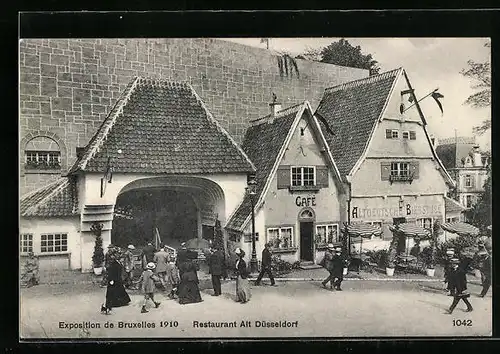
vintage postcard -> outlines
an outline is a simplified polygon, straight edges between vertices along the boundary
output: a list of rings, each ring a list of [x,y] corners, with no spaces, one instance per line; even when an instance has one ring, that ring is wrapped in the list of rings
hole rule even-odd
[[[492,336],[491,250],[490,38],[326,38],[21,38],[19,42],[20,264],[19,330],[21,340],[43,339],[180,338],[234,339],[257,338],[461,337],[466,336],[488,337]]]

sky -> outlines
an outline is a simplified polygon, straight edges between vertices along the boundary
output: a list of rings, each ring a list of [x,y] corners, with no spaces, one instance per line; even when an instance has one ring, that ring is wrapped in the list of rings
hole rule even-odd
[[[467,61],[471,59],[478,62],[490,61],[490,48],[484,47],[487,38],[346,38],[352,45],[361,47],[363,54],[372,54],[373,58],[378,61],[382,72],[401,67],[405,69],[419,99],[437,88],[444,97],[441,100],[445,114],[442,114],[434,100],[430,97],[421,102],[421,107],[427,119],[429,132],[439,138],[455,137],[455,128],[457,136],[473,136],[472,128],[491,116],[490,109],[477,109],[462,104],[473,91],[471,87],[471,81],[460,74],[461,69],[467,68]],[[292,54],[299,54],[309,48],[322,48],[341,38],[270,38],[269,49],[279,52],[288,52]],[[266,43],[260,43],[260,38],[229,38],[225,40],[256,47],[266,48]],[[477,136],[476,140],[483,149],[489,149],[491,141],[490,132],[486,132],[483,136]]]

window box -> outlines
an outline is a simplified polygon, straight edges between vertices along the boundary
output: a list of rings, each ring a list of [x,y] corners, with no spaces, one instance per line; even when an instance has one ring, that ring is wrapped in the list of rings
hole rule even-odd
[[[410,182],[410,185],[413,180],[413,176],[411,175],[404,176],[398,175],[390,175],[389,178],[390,182]]]
[[[287,248],[272,248],[271,251],[273,253],[294,253],[299,249],[296,247],[289,247]]]
[[[320,190],[320,187],[315,185],[311,186],[289,186],[289,190],[290,192],[303,191],[311,191],[316,192]]]

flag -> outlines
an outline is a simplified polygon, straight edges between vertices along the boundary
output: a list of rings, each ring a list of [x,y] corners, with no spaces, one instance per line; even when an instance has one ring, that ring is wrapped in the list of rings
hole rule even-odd
[[[444,111],[443,110],[442,104],[439,100],[439,99],[444,97],[443,95],[438,92],[437,93],[437,88],[431,95],[436,102],[440,109],[443,115]]]
[[[401,96],[404,96],[405,94],[409,94],[408,102],[412,103],[413,101],[414,103],[413,90],[411,89],[407,89],[409,90],[405,90],[401,91]]]

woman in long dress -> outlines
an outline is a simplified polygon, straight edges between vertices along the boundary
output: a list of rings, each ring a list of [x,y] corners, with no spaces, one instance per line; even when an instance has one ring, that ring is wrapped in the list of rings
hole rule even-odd
[[[236,285],[236,290],[237,302],[245,303],[249,301],[251,297],[250,287],[248,279],[248,272],[246,263],[244,260],[245,252],[238,247],[235,252],[238,257],[236,264],[236,272],[237,276]]]
[[[124,287],[122,279],[122,266],[116,259],[112,259],[108,270],[107,285],[106,298],[106,302],[104,306],[101,306],[101,312],[105,314],[109,314],[112,308],[117,307],[125,306],[129,304],[131,300]]]
[[[185,261],[179,264],[179,273],[182,274],[180,278],[180,283],[178,287],[178,295],[180,304],[184,304],[195,303],[203,301],[201,297],[200,291],[198,286],[199,282],[197,274],[197,268],[195,263],[190,259],[186,259]]]

